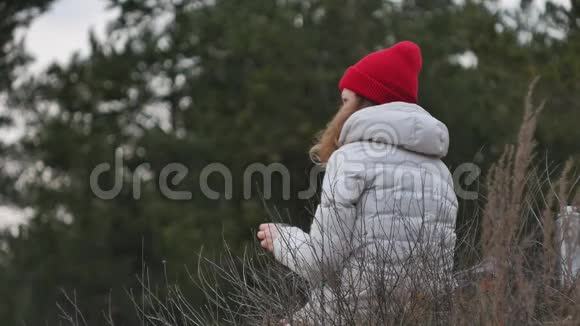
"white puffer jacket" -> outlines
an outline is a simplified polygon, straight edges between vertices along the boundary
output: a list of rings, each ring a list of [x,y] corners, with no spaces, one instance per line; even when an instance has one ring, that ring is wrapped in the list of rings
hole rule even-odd
[[[326,168],[321,197],[309,234],[296,227],[279,224],[279,236],[274,242],[274,255],[277,260],[308,280],[313,287],[322,289],[327,295],[331,292],[328,288],[339,286],[350,288],[349,296],[356,296],[360,308],[364,296],[370,297],[379,274],[384,278],[401,280],[411,278],[408,267],[416,269],[419,265],[446,271],[452,267],[452,257],[455,244],[455,224],[457,208],[457,201],[450,172],[440,159],[447,154],[449,142],[448,130],[444,124],[433,117],[420,106],[402,102],[396,102],[365,108],[352,114],[344,124],[339,140],[340,147],[330,158]],[[412,265],[407,265],[413,256],[423,256]],[[311,298],[310,308],[317,304],[315,298]]]

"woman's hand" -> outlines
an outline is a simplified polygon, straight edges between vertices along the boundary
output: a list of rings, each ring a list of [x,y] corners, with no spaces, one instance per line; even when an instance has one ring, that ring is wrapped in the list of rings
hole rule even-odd
[[[261,246],[270,252],[273,252],[273,242],[279,235],[276,225],[273,223],[267,223],[259,225],[259,230],[257,234],[257,237],[260,241]]]

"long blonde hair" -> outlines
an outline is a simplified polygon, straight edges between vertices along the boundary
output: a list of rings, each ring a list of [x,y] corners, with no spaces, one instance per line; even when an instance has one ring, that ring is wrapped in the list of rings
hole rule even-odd
[[[348,101],[341,106],[336,114],[323,130],[318,133],[315,139],[315,143],[309,151],[310,157],[313,162],[325,166],[333,152],[339,148],[339,137],[344,124],[349,117],[355,112],[366,107],[375,105],[376,104],[367,99],[358,95],[357,94],[354,101]]]

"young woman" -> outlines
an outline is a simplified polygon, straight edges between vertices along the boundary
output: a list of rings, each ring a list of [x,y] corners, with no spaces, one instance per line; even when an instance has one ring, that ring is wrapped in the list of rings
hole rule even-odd
[[[440,159],[447,154],[449,139],[447,127],[417,104],[418,78],[422,63],[420,48],[414,43],[406,41],[368,55],[346,71],[339,84],[342,95],[342,106],[323,132],[311,152],[312,159],[325,166],[321,197],[309,234],[299,228],[275,223],[261,224],[257,235],[263,247],[272,252],[277,260],[308,280],[313,289],[309,304],[295,314],[294,319],[321,324],[331,324],[338,321],[327,319],[344,318],[349,312],[372,314],[374,306],[394,291],[401,294],[410,293],[420,288],[432,293],[429,283],[437,282],[452,268],[452,256],[455,243],[455,225],[457,202],[450,172]]]

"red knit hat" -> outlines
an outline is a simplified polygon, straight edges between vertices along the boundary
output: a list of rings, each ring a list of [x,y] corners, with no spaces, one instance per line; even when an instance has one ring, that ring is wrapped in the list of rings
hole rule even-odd
[[[418,45],[412,42],[406,41],[395,44],[389,48],[374,52],[366,56],[353,66],[349,67],[340,81],[339,88],[341,91],[345,88],[349,89],[362,96],[378,104],[400,101],[412,103],[417,103],[418,83],[418,77],[422,63],[421,51]]]

